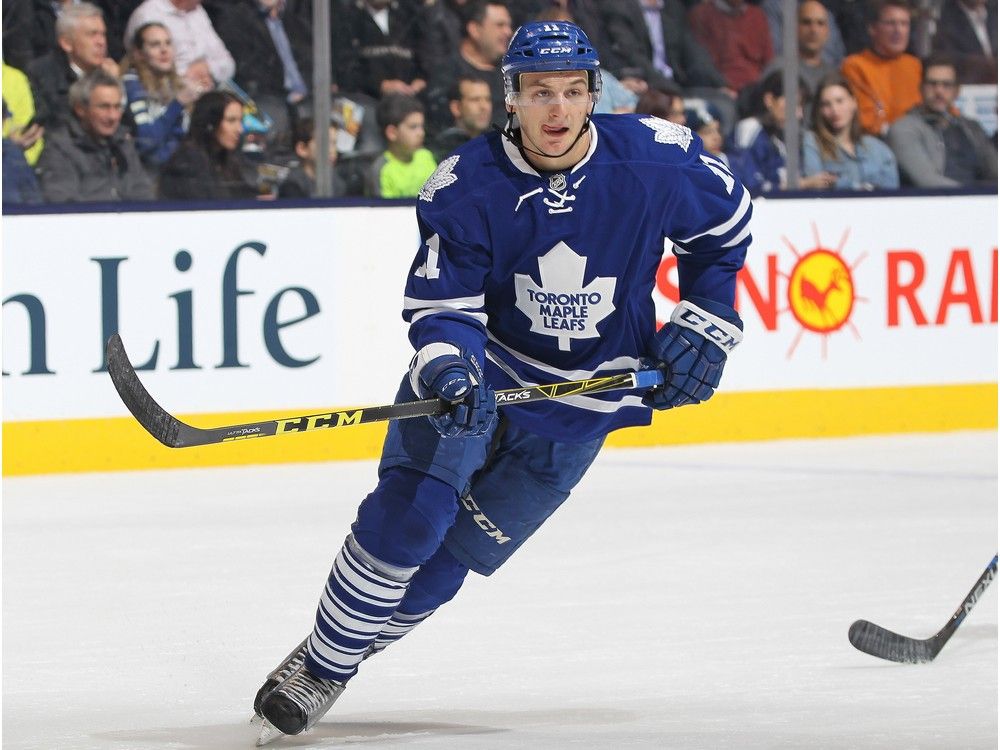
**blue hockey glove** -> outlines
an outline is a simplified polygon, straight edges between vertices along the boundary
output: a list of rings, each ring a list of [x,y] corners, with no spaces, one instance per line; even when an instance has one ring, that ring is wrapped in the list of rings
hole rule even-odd
[[[451,409],[443,415],[429,418],[436,430],[444,437],[470,437],[484,434],[495,422],[497,417],[495,392],[485,382],[481,369],[475,357],[451,344],[435,343],[424,346],[414,357],[410,366],[410,383],[415,393],[421,398],[437,397],[452,404]]]
[[[734,309],[722,303],[696,297],[689,300],[682,300],[673,311],[670,321],[655,334],[648,347],[648,352],[655,366],[664,371],[665,384],[648,392],[643,398],[643,404],[661,410],[709,400],[718,386],[728,355],[742,340],[742,321]]]

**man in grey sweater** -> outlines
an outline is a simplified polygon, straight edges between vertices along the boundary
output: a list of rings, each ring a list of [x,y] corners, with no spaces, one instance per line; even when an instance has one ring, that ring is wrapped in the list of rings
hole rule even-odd
[[[949,187],[985,185],[997,185],[997,152],[978,123],[959,114],[954,106],[959,90],[955,63],[947,57],[935,55],[925,61],[921,84],[922,102],[893,124],[889,129],[888,142],[896,156],[903,184],[918,187]]]
[[[39,181],[45,201],[51,203],[87,201],[127,201],[150,200],[154,199],[154,184],[143,167],[131,137],[121,125],[123,110],[124,91],[118,79],[100,68],[80,78],[70,87],[69,96],[73,116],[67,123],[47,134],[46,145],[38,164]]]

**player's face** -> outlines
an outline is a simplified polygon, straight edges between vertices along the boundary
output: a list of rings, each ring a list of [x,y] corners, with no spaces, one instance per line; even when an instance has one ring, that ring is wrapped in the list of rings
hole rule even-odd
[[[242,125],[242,105],[238,102],[230,102],[225,108],[222,119],[216,130],[216,138],[220,146],[227,151],[235,151],[239,144],[243,130]]]
[[[817,0],[807,0],[799,6],[798,23],[798,43],[800,52],[810,55],[818,54],[826,44],[829,34],[828,16],[825,6]]]
[[[151,26],[143,34],[141,53],[152,70],[161,74],[170,72],[173,68],[174,62],[174,50],[169,32],[161,26]]]
[[[97,16],[80,18],[75,28],[66,36],[59,38],[59,44],[68,56],[86,72],[93,70],[100,66],[107,56],[106,26],[101,17]]]
[[[857,105],[856,101],[849,91],[838,85],[832,85],[823,89],[819,96],[818,103],[820,114],[830,131],[834,133],[840,133],[850,127],[857,111]]]
[[[923,99],[926,106],[933,111],[941,113],[947,112],[953,105],[957,97],[958,91],[958,86],[955,69],[950,66],[929,66],[925,72],[921,86]]]
[[[579,71],[564,71],[521,74],[521,88],[514,106],[521,128],[522,139],[533,149],[546,154],[558,155],[568,150],[577,138],[591,110],[592,98],[588,89],[588,79],[586,73]],[[542,160],[536,165],[546,170],[561,169],[574,164],[584,156],[589,146],[589,137],[585,135],[577,141],[569,153],[554,160],[529,154],[529,161]]]
[[[115,134],[120,124],[123,112],[121,92],[116,86],[96,86],[91,93],[90,99],[86,106],[78,106],[75,111],[84,129],[101,138],[109,138]]]
[[[910,29],[910,13],[903,8],[894,6],[886,6],[882,10],[878,19],[868,27],[872,49],[882,57],[892,58],[904,53],[909,43]]]

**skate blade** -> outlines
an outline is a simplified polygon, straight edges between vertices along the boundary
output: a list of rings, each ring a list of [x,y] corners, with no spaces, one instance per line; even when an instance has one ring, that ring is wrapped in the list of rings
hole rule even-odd
[[[261,747],[270,743],[286,735],[279,730],[263,717],[255,714],[251,722],[251,726],[258,730],[258,736],[256,742],[256,747]]]

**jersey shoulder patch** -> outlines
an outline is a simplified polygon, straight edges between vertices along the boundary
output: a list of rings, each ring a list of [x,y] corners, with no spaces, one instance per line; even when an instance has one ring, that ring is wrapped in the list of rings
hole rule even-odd
[[[697,160],[697,155],[700,151],[700,139],[688,128],[657,117],[641,114],[618,114],[602,116],[598,115],[593,118],[600,130],[608,136],[605,140],[606,152],[610,159],[625,162],[640,162],[665,166],[682,166]]]
[[[686,153],[693,139],[692,131],[687,127],[653,116],[646,116],[638,121],[653,131],[655,142],[663,144],[679,146]]]
[[[422,201],[432,202],[437,191],[458,182],[459,178],[454,172],[461,156],[456,154],[448,157],[440,162],[435,170],[425,182],[419,191],[418,198]]]

